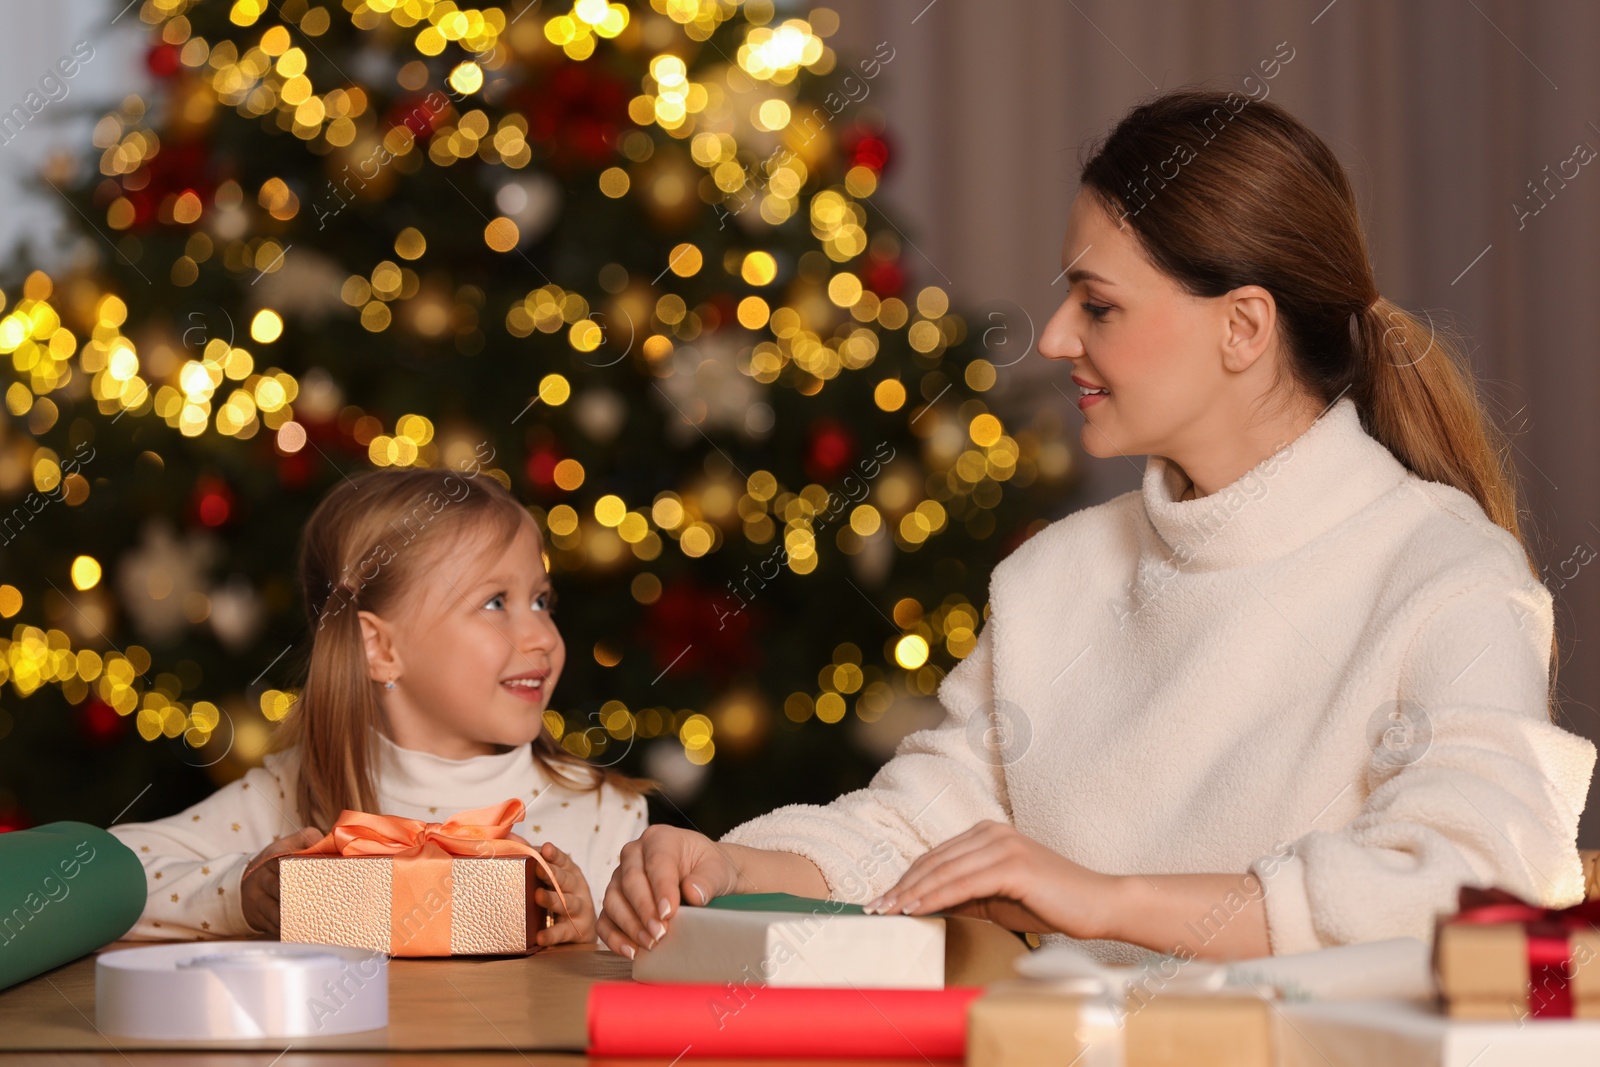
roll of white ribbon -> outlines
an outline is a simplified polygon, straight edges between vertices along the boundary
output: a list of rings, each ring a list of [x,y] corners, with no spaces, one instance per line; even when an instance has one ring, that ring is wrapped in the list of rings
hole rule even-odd
[[[387,955],[378,952],[334,946],[256,941],[178,943],[101,953],[96,962],[96,1022],[106,1034],[163,1040],[281,1038],[348,1033],[383,1028],[388,1022]]]

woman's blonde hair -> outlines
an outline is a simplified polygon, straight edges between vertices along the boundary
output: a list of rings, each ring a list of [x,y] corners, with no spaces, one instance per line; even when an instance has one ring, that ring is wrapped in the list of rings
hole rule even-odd
[[[534,522],[530,513],[491,475],[424,468],[373,470],[341,481],[317,506],[304,529],[298,557],[298,581],[311,633],[301,693],[273,738],[273,749],[296,749],[299,767],[296,803],[303,823],[327,828],[345,808],[372,812],[376,805],[374,730],[389,734],[376,682],[369,677],[358,610],[382,614],[396,607],[442,551],[477,532],[496,536],[502,550],[514,540],[523,522]],[[542,730],[532,743],[532,758],[557,781],[582,793],[609,783],[641,796],[653,791],[656,784],[590,763],[563,749],[549,732]]]
[[[1520,528],[1518,490],[1507,441],[1484,409],[1459,343],[1378,293],[1354,194],[1342,165],[1321,138],[1281,106],[1230,92],[1188,87],[1161,94],[1132,109],[1092,152],[1081,173],[1081,183],[1113,218],[1130,226],[1153,263],[1189,293],[1211,298],[1252,283],[1272,293],[1287,351],[1286,367],[1297,388],[1328,405],[1348,392],[1356,404],[1363,427],[1416,476],[1454,487],[1474,499],[1489,519],[1517,538],[1535,580],[1541,580],[1538,566]],[[1553,717],[1559,647],[1552,633],[1549,710]]]

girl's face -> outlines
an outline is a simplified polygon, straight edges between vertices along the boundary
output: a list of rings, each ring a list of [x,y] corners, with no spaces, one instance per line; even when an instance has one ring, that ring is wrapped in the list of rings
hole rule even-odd
[[[1260,287],[1249,286],[1215,299],[1192,296],[1147,259],[1130,224],[1107,215],[1093,192],[1078,194],[1070,210],[1062,261],[1069,292],[1040,335],[1039,350],[1047,358],[1071,361],[1075,386],[1070,392],[1085,420],[1080,443],[1093,456],[1155,454],[1182,460],[1205,448],[1215,431],[1210,424],[1217,412],[1230,409],[1237,386],[1230,371],[1251,367],[1264,368],[1270,361],[1256,359],[1262,339],[1242,334],[1263,324],[1247,321],[1261,313]],[[1079,386],[1108,389],[1107,394],[1084,397]],[[1251,351],[1237,350],[1241,339]]]
[[[542,715],[564,664],[564,644],[551,615],[553,598],[533,519],[526,514],[515,538],[502,554],[485,537],[466,537],[434,559],[392,617],[365,626],[372,678],[381,684],[393,676],[397,687],[380,691],[393,736],[400,747],[457,759],[496,752],[498,746],[519,746],[535,738],[543,727]]]

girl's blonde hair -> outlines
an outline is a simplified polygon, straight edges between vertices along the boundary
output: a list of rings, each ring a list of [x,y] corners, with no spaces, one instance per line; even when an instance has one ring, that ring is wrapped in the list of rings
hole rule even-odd
[[[1517,483],[1506,439],[1484,408],[1457,342],[1378,293],[1352,186],[1336,156],[1310,128],[1275,103],[1204,88],[1186,88],[1163,93],[1132,109],[1091,154],[1080,180],[1114,219],[1131,227],[1151,261],[1190,294],[1211,298],[1252,283],[1272,292],[1287,350],[1287,372],[1297,387],[1327,405],[1347,394],[1354,400],[1364,429],[1418,477],[1454,487],[1474,499],[1489,519],[1517,539],[1536,582],[1541,574],[1520,527]],[[1559,647],[1553,632],[1548,712],[1554,717]]]
[[[532,516],[493,476],[437,469],[377,469],[344,480],[320,502],[305,526],[298,557],[298,581],[311,634],[301,693],[273,738],[273,749],[297,749],[299,765],[296,805],[305,824],[327,828],[345,808],[372,812],[377,805],[373,731],[389,732],[375,681],[369,677],[358,610],[382,614],[396,607],[439,555],[468,535],[481,532],[496,536],[503,551]],[[532,743],[532,758],[559,783],[580,792],[591,792],[608,782],[640,797],[656,789],[655,783],[592,764],[565,750],[543,729]],[[542,551],[543,535],[533,523]]]

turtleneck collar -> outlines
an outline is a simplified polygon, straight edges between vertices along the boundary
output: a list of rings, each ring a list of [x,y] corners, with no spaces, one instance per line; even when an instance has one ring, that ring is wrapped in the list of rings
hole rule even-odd
[[[515,796],[528,803],[546,784],[528,744],[504,752],[455,760],[401,747],[379,731],[374,731],[377,747],[380,790],[390,802],[424,808],[436,808],[443,813],[490,805]]]
[[[1178,501],[1189,482],[1174,462],[1155,454],[1147,457],[1141,491],[1145,510],[1154,529],[1182,571],[1216,570],[1281,557],[1321,536],[1405,480],[1410,474],[1388,449],[1363,429],[1354,400],[1342,396],[1300,435],[1225,488],[1197,500]]]

